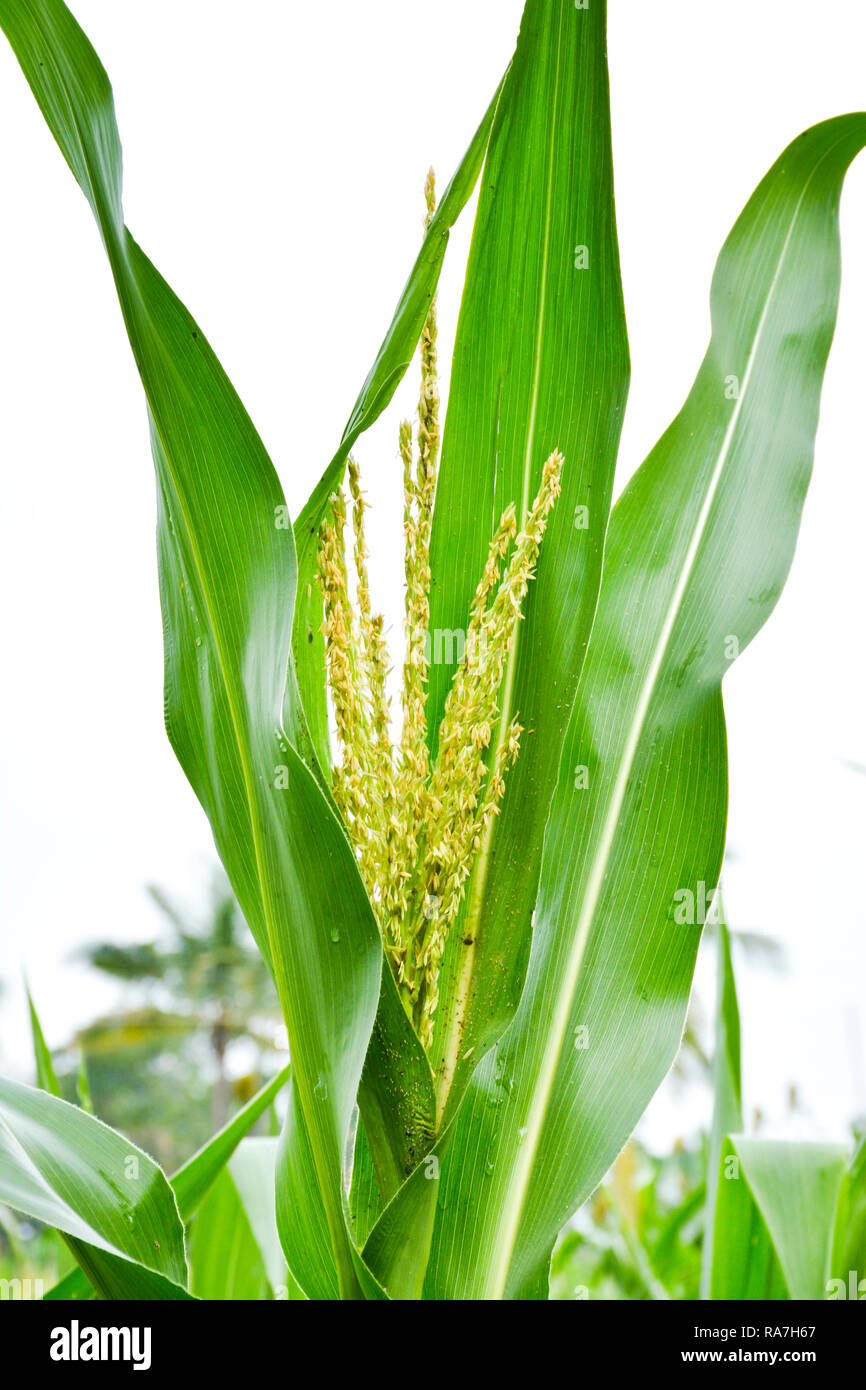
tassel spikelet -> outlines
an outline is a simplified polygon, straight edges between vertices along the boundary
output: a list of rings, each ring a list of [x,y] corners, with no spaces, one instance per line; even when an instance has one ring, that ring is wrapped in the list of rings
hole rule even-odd
[[[435,300],[430,307],[421,340],[421,382],[414,447],[411,423],[401,424],[399,446],[403,472],[405,560],[405,656],[402,674],[402,728],[399,743],[392,747],[386,682],[389,668],[382,616],[372,614],[364,523],[366,507],[354,458],[347,463],[354,540],[355,604],[350,597],[346,557],[347,503],[342,488],[332,496],[330,515],[321,530],[317,581],[324,597],[326,662],[341,761],[334,771],[334,793],[382,932],[385,949],[406,1009],[426,1050],[431,1052],[443,954],[482,843],[505,795],[506,775],[519,754],[521,724],[500,709],[500,688],[551,509],[559,495],[562,455],[555,451],[544,465],[538,494],[519,535],[514,504],[506,509],[490,543],[486,563],[470,609],[464,648],[446,701],[434,764],[429,755],[426,701],[429,645],[430,542],[440,439]],[[428,227],[436,206],[432,170],[425,186]]]
[[[334,772],[334,791],[335,799],[356,841],[363,832],[365,824],[365,768],[368,739],[365,727],[367,720],[359,679],[354,611],[349,597],[345,550],[346,507],[344,493],[340,489],[331,500],[331,518],[321,530],[317,581],[323,595],[325,614],[323,629],[338,741],[343,753],[342,765]]]
[[[383,616],[371,614],[371,606],[364,525],[365,504],[360,486],[360,475],[356,461],[350,456],[348,470],[353,507],[354,551],[361,646],[361,659],[366,712],[373,742],[369,763],[376,783],[370,792],[381,796],[384,809],[390,811],[394,798],[393,765],[389,728],[390,722],[386,684],[388,672],[388,655],[383,633]]]

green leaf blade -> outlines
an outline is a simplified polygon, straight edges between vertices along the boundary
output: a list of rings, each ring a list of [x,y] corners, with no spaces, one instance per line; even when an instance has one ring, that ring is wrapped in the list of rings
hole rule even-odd
[[[431,656],[427,706],[433,748],[460,648],[448,639],[466,628],[470,605],[498,519],[512,501],[523,525],[538,488],[544,462],[556,448],[564,455],[562,494],[553,509],[504,678],[490,758],[516,715],[525,730],[500,811],[481,845],[460,921],[451,934],[445,956],[433,1056],[440,1113],[452,1114],[473,1067],[513,1015],[525,973],[544,828],[571,705],[586,651],[598,594],[604,539],[629,370],[614,213],[604,3],[580,12],[565,0],[528,0],[516,52],[498,109],[485,166],[455,346],[432,533]]]
[[[834,1278],[843,1280],[846,1296],[848,1296],[853,1271],[859,1294],[866,1291],[866,1276],[863,1272],[866,1267],[866,1135],[861,1135],[853,1153],[841,1185],[835,1220],[831,1273]]]
[[[818,125],[793,143],[763,181],[726,242],[713,283],[713,340],[687,404],[613,509],[599,608],[564,750],[547,830],[532,952],[524,995],[512,1026],[476,1073],[457,1121],[458,1137],[443,1165],[442,1192],[449,1218],[438,1223],[427,1279],[431,1297],[524,1297],[541,1288],[552,1245],[560,1226],[606,1172],[667,1070],[679,1045],[701,926],[676,922],[677,894],[715,890],[723,852],[727,793],[725,733],[720,685],[732,657],[731,634],[740,652],[772,611],[790,566],[810,466],[821,382],[834,324],[839,282],[838,203],[846,166],[866,141],[866,116],[856,115]],[[588,768],[587,788],[575,783],[574,768]],[[739,395],[725,394],[731,376],[739,376]]]
[[[835,1212],[847,1161],[846,1147],[839,1145],[771,1140],[733,1134],[725,1145],[724,1158],[738,1160],[731,1172],[725,1172],[724,1161],[719,1179],[720,1199],[717,1219],[719,1235],[714,1261],[711,1297],[716,1298],[763,1297],[752,1291],[751,1247],[733,1243],[738,1225],[728,1216],[732,1204],[744,1202],[744,1194],[736,1189],[746,1188],[767,1230],[791,1300],[824,1300],[827,1296]]]
[[[51,1053],[46,1044],[40,1021],[29,988],[27,988],[27,997],[38,1086],[55,1097],[60,1098],[61,1092],[54,1068]]]
[[[109,81],[90,44],[60,0],[1,1],[0,19],[44,115],[96,215],[147,400],[158,485],[158,543],[166,657],[166,725],[177,756],[210,819],[219,852],[258,945],[274,970],[289,1036],[292,1059],[293,1135],[301,1133],[312,1163],[286,1166],[307,1184],[291,1193],[291,1205],[318,1210],[314,1221],[329,1232],[326,1265],[309,1271],[311,1286],[357,1290],[354,1259],[342,1209],[341,1168],[345,1140],[379,995],[382,955],[378,931],[348,843],[316,779],[317,766],[289,660],[297,568],[293,537],[277,475],[246,412],[199,328],[125,228],[121,203],[121,153]],[[302,1246],[292,1256],[303,1264]]]
[[[0,1078],[0,1199],[18,1210],[63,1232],[91,1284],[106,1298],[185,1298],[187,1275],[183,1230],[174,1197],[165,1175],[152,1160],[128,1140],[87,1113],[50,1094]]]
[[[718,975],[713,1076],[714,1102],[707,1167],[704,1233],[702,1245],[701,1296],[708,1299],[713,1267],[720,1162],[726,1135],[741,1131],[743,1124],[739,1008],[731,952],[730,937],[719,896],[718,957]]]

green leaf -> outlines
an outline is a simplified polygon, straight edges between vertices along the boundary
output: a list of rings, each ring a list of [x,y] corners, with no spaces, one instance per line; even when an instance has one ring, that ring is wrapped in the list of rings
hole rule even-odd
[[[76,1079],[76,1096],[77,1102],[82,1109],[91,1114],[95,1113],[89,1081],[85,1051],[81,1049],[79,1055],[79,1064]]]
[[[38,1087],[52,1095],[59,1098],[61,1094],[50,1051],[46,1046],[41,1024],[28,986],[27,995]]]
[[[182,1226],[173,1194],[161,1169],[131,1142],[78,1108],[46,1093],[0,1078],[0,1201],[64,1233],[87,1279],[104,1299],[186,1299],[186,1266]]]
[[[275,1219],[275,1167],[277,1139],[245,1139],[215,1180],[194,1220],[190,1248],[191,1286],[197,1297],[210,1300],[252,1300],[273,1299],[289,1287],[289,1277],[280,1245]],[[303,1297],[295,1285],[293,1297]]]
[[[843,1145],[765,1140],[732,1134],[725,1145],[720,1176],[711,1293],[712,1298],[735,1299],[774,1296],[759,1288],[753,1292],[755,1281],[753,1245],[744,1244],[743,1216],[751,1200],[767,1230],[791,1300],[823,1300],[827,1296],[834,1218],[848,1156]]]
[[[784,1275],[765,1219],[741,1170],[741,1164],[731,1139],[726,1136],[721,1147],[716,1183],[717,1195],[714,1209],[713,1258],[705,1297],[712,1299],[762,1300],[781,1301],[790,1297]]]
[[[525,974],[544,830],[564,735],[595,612],[617,448],[629,373],[615,222],[603,0],[582,11],[566,0],[528,0],[515,56],[499,106],[486,159],[454,354],[432,532],[431,648],[428,711],[431,744],[435,742],[459,649],[447,639],[467,626],[470,605],[500,515],[512,501],[523,523],[539,486],[543,464],[556,447],[563,453],[562,492],[551,516],[505,676],[491,755],[517,714],[525,731],[501,810],[483,841],[460,921],[451,933],[443,967],[433,1060],[440,1112],[453,1109],[472,1070],[515,1012]]]
[[[830,1276],[843,1281],[846,1298],[851,1296],[852,1272],[859,1300],[866,1292],[866,1135],[862,1135],[855,1149],[841,1184],[834,1225],[834,1237]]]
[[[709,1147],[701,1280],[701,1298],[745,1300],[771,1298],[824,1299],[831,1270],[830,1252],[835,1230],[837,1244],[831,1269],[841,1268],[847,1258],[856,1257],[857,1237],[848,1245],[852,1214],[863,1194],[859,1190],[861,1160],[856,1154],[846,1171],[844,1150],[839,1146],[763,1140],[739,1135],[742,1121],[739,1014],[727,926],[719,922],[719,978],[714,1069],[714,1115]]]
[[[503,79],[434,215],[387,332],[350,415],[339,446],[305,506],[295,526],[298,561],[298,603],[295,615],[293,648],[300,692],[317,755],[323,767],[330,767],[324,646],[321,630],[323,618],[322,602],[315,583],[319,532],[331,495],[342,480],[347,457],[360,435],[373,424],[387,406],[413,358],[437,286],[451,230],[470,197],[480,173],[503,84]]]
[[[772,611],[790,567],[812,460],[821,384],[835,320],[839,283],[838,205],[845,168],[866,141],[866,116],[857,113],[815,126],[790,145],[759,186],[726,242],[713,279],[711,344],[684,408],[629,485],[612,513],[598,613],[565,744],[547,831],[529,970],[519,1009],[507,1033],[476,1071],[455,1123],[456,1134],[442,1165],[439,1196],[445,1212],[437,1222],[425,1291],[432,1298],[544,1297],[551,1247],[562,1224],[594,1188],[626,1140],[675,1056],[680,1041],[701,927],[701,899],[717,885],[724,843],[728,775],[720,681],[737,651],[745,647]],[[415,1176],[400,1193],[408,1204],[420,1199]]]
[[[421,1299],[424,1295],[424,1283],[440,1202],[440,1166],[454,1131],[449,1127],[435,1148],[437,1153],[429,1155],[414,1171],[408,1182],[378,1214],[363,1247],[364,1261],[389,1299],[402,1301]],[[410,1202],[405,1201],[407,1191],[413,1195]]]
[[[349,1193],[349,1207],[351,1223],[357,1245],[362,1248],[383,1210],[383,1204],[380,1187],[376,1177],[369,1145],[363,1123],[359,1122],[353,1152],[351,1185]]]
[[[252,1143],[244,1137],[270,1105],[289,1078],[290,1068],[286,1067],[259,1091],[224,1127],[181,1167],[170,1181],[182,1220],[187,1223],[198,1208],[242,1141]],[[78,1268],[70,1271],[45,1297],[59,1300],[93,1298],[93,1290],[82,1270]]]
[[[419,1201],[413,1206],[411,1231],[407,1231],[404,1221],[405,1210],[399,1201],[385,1209],[376,1223],[364,1247],[364,1259],[368,1267],[373,1270],[390,1299],[402,1301],[422,1299],[424,1279],[437,1212],[438,1178],[428,1179],[425,1171],[425,1182],[418,1185]]]
[[[60,1088],[53,1066],[51,1054],[45,1042],[41,1024],[29,988],[27,993],[37,1077],[37,1084],[39,1088],[58,1098],[62,1098]],[[81,1268],[77,1266],[68,1272],[45,1297],[49,1299],[90,1300],[96,1296],[92,1286]],[[83,1051],[80,1058],[77,1088],[79,1106],[88,1113],[94,1113],[89,1091]]]
[[[273,1297],[262,1257],[234,1183],[228,1170],[223,1168],[208,1193],[193,1223],[190,1244],[191,1289],[197,1298],[210,1301],[260,1301]]]
[[[382,1204],[389,1201],[434,1142],[436,1127],[436,1111],[432,1072],[425,1052],[404,1009],[390,967],[382,971],[380,1002],[362,1077],[359,1099],[363,1133],[375,1174]]]
[[[93,1300],[96,1296],[93,1288],[80,1266],[76,1266],[72,1269],[55,1285],[43,1296],[46,1301],[84,1301]]]
[[[764,1217],[746,1182],[732,1181],[740,1177],[740,1163],[727,1136],[743,1129],[740,1020],[731,953],[731,937],[724,919],[720,887],[717,902],[719,964],[718,968],[714,1063],[714,1108],[708,1147],[704,1227],[701,1255],[701,1298],[727,1297],[746,1300],[788,1298],[787,1285]]]
[[[283,1171],[286,1201],[323,1239],[307,1240],[303,1219],[291,1223],[298,1240],[288,1253],[293,1270],[311,1294],[324,1297],[358,1293],[355,1260],[342,1209],[341,1159],[379,995],[382,956],[379,934],[347,840],[314,775],[317,768],[290,660],[292,614],[297,570],[293,536],[278,479],[254,428],[201,331],[124,227],[121,201],[121,153],[108,78],[84,35],[61,0],[0,0],[0,20],[44,116],[97,218],[146,397],[158,484],[158,547],[166,658],[166,723],[172,745],[210,820],[219,851],[253,935],[273,969],[285,1018],[293,1063]]]
[[[718,952],[719,956],[714,1057],[713,1069],[714,1105],[708,1155],[704,1230],[701,1271],[701,1297],[707,1299],[710,1295],[720,1163],[725,1139],[728,1134],[741,1131],[743,1124],[739,1010],[731,954],[730,934],[725,921],[719,888],[718,907]]]
[[[246,1138],[228,1163],[228,1169],[245,1212],[261,1255],[268,1280],[275,1297],[280,1297],[284,1289],[292,1300],[302,1300],[304,1295],[288,1273],[281,1247],[275,1219],[275,1166],[278,1143],[277,1138],[265,1137]]]

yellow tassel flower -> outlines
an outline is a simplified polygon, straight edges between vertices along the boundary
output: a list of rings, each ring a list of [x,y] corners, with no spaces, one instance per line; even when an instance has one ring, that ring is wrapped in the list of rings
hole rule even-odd
[[[331,514],[320,534],[318,583],[324,598],[326,662],[341,760],[333,775],[334,794],[382,931],[384,946],[407,1012],[426,1050],[431,1050],[442,959],[449,933],[455,924],[479,847],[505,796],[505,775],[518,756],[521,726],[514,717],[491,760],[488,749],[500,714],[499,697],[504,671],[551,510],[560,491],[562,456],[554,451],[543,467],[541,484],[523,530],[518,535],[514,504],[508,506],[490,543],[487,560],[471,606],[463,654],[453,678],[439,731],[437,758],[430,764],[426,707],[429,630],[430,544],[440,439],[436,304],[433,300],[421,338],[421,379],[414,455],[411,423],[400,425],[400,454],[403,466],[405,561],[405,656],[402,675],[402,729],[398,747],[392,747],[386,681],[390,669],[381,616],[372,614],[364,523],[366,506],[355,459],[348,464],[354,542],[355,604],[350,597],[346,552],[347,503],[342,488],[332,497]],[[432,169],[426,181],[427,226],[436,206]]]

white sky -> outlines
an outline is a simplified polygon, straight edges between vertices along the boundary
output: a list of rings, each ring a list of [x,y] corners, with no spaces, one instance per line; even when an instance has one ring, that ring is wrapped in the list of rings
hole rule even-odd
[[[2,918],[0,1066],[24,1075],[30,1059],[19,972],[26,966],[51,1045],[116,997],[114,991],[68,961],[85,940],[141,938],[158,927],[142,886],[153,880],[196,907],[204,897],[212,854],[208,825],[172,756],[163,731],[161,637],[154,549],[155,501],[143,403],[96,229],[6,45],[0,40],[0,175],[6,195],[0,258],[0,437],[6,478],[0,528],[0,574],[5,612],[0,717]],[[423,176],[432,160],[443,184],[454,169],[512,51],[521,0],[333,0],[327,5],[250,0],[242,8],[217,0],[80,0],[73,6],[113,79],[125,155],[127,220],[137,238],[202,324],[270,449],[295,514],[332,453],[419,244]],[[806,1112],[793,1122],[799,1133],[840,1134],[855,1110],[866,1111],[866,913],[859,877],[866,840],[866,782],[844,760],[866,765],[864,385],[866,345],[866,156],[850,173],[843,203],[844,296],[824,396],[815,472],[793,576],[770,624],[734,668],[726,686],[732,778],[727,912],[733,926],[758,928],[785,941],[789,970],[780,976],[740,961],[748,1103],[782,1122],[788,1084],[797,1081]],[[815,120],[866,106],[866,12],[848,0],[731,0],[720,6],[685,0],[611,0],[610,49],[618,220],[633,366],[619,482],[636,467],[682,403],[707,343],[709,278],[723,238],[754,186],[787,142]],[[400,403],[358,448],[373,506],[374,581],[396,628],[401,510],[394,448]],[[470,221],[453,236],[439,301],[443,358],[453,338]],[[650,1134],[692,1131],[704,1112],[665,1096],[652,1108]],[[415,380],[400,397],[412,409]]]

